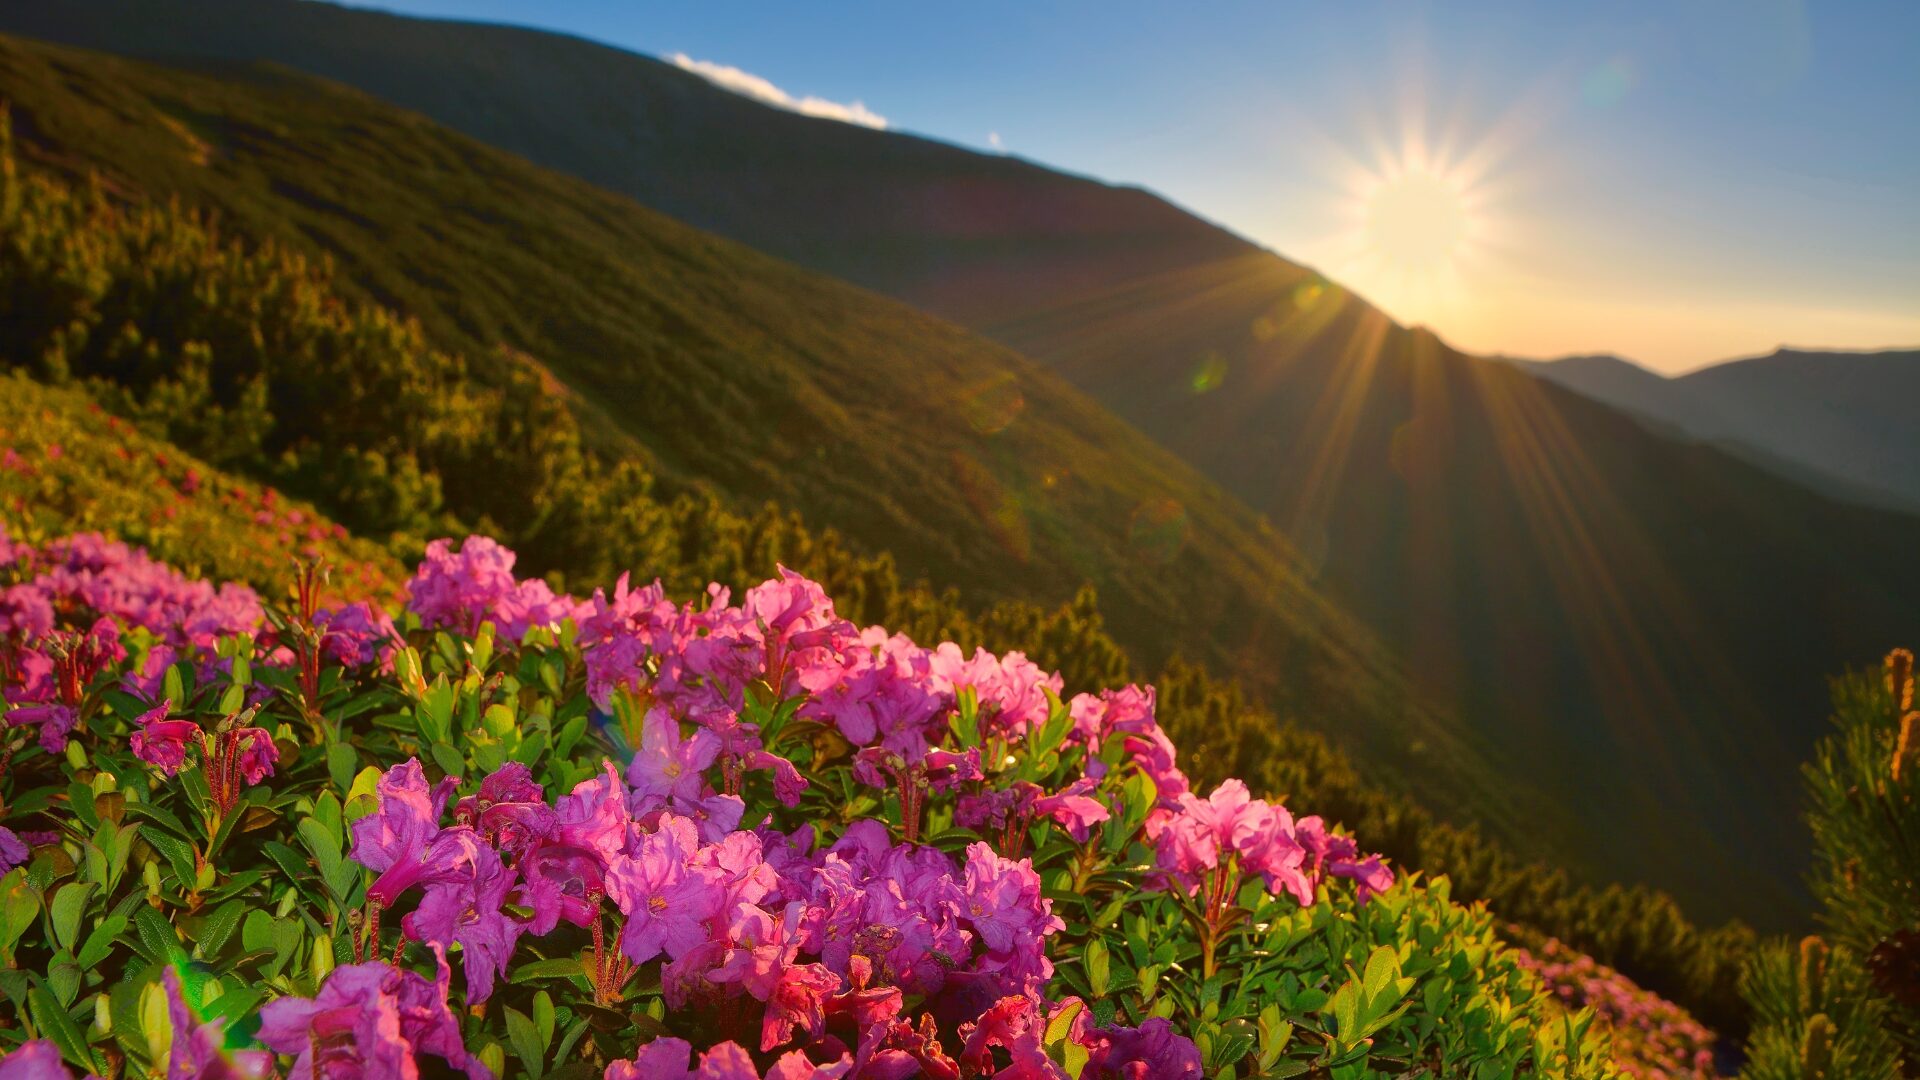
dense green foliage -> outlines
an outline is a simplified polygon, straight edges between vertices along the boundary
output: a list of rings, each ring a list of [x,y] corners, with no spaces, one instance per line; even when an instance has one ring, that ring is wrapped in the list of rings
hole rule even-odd
[[[1888,655],[1882,672],[1854,672],[1832,683],[1834,732],[1820,742],[1804,773],[1816,865],[1814,883],[1827,936],[1803,939],[1797,951],[1785,943],[1768,943],[1755,954],[1740,987],[1752,1010],[1754,1029],[1745,1076],[1752,1080],[1803,1077],[1888,1078],[1920,1066],[1920,713],[1914,709],[1914,656],[1903,648]]]
[[[417,529],[485,526],[524,548],[528,562],[565,580],[603,580],[628,559],[685,591],[706,580],[747,583],[782,561],[827,583],[851,618],[894,625],[923,640],[953,638],[1024,650],[1080,686],[1108,685],[1141,671],[1110,633],[1090,590],[1058,608],[1010,601],[983,607],[902,582],[890,558],[858,556],[831,531],[807,528],[793,514],[771,507],[743,516],[697,488],[664,497],[632,459],[611,467],[585,444],[559,393],[524,356],[497,366],[474,365],[430,347],[421,328],[339,296],[328,270],[285,250],[228,243],[190,213],[151,205],[119,205],[97,187],[76,189],[35,174],[9,179],[5,239],[0,241],[0,296],[24,317],[6,322],[6,359],[46,375],[80,379],[152,431],[315,502],[343,520],[402,546],[419,542]],[[1691,927],[1670,899],[1643,889],[1592,890],[1566,874],[1517,857],[1473,828],[1448,825],[1359,772],[1325,737],[1276,718],[1235,688],[1176,658],[1161,678],[1164,721],[1188,749],[1195,773],[1210,780],[1238,774],[1266,789],[1303,799],[1364,830],[1402,864],[1452,876],[1457,896],[1492,900],[1497,911],[1581,946],[1727,1030],[1738,1030],[1730,984],[1748,937],[1737,927],[1707,933]],[[378,425],[388,404],[360,391],[338,396],[322,424],[304,402],[347,374],[418,397],[419,420]],[[210,410],[234,407],[251,393],[248,450],[232,452],[229,429],[200,422]],[[339,460],[382,463],[341,474],[325,466]],[[192,557],[145,535],[169,558]]]

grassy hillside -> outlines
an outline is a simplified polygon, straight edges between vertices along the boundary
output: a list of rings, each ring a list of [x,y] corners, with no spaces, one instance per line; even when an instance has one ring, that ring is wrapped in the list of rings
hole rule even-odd
[[[699,479],[743,507],[774,498],[872,551],[887,550],[910,578],[924,576],[982,603],[1011,597],[1059,604],[1087,581],[1097,586],[1113,633],[1151,671],[1180,643],[1246,675],[1280,706],[1404,767],[1417,739],[1423,770],[1406,770],[1429,795],[1472,790],[1472,811],[1491,820],[1516,818],[1484,759],[1406,697],[1392,658],[1305,583],[1287,547],[1220,489],[1044,370],[952,325],[690,229],[581,182],[543,171],[362,95],[278,69],[190,73],[10,41],[0,47],[0,94],[11,102],[20,154],[29,164],[78,176],[95,167],[109,199],[167,201],[218,211],[223,229],[332,258],[342,287],[418,317],[428,337],[462,353],[476,376],[532,358],[563,385],[592,445],[616,457],[640,454],[669,490]],[[482,471],[459,470],[497,498],[515,489]]]
[[[75,533],[95,532],[148,549],[154,556],[192,574],[243,582],[268,595],[277,595],[291,579],[294,558],[318,556],[329,564],[334,587],[344,595],[395,596],[404,577],[398,560],[380,546],[355,537],[310,505],[217,470],[170,444],[144,435],[76,389],[47,387],[16,372],[0,375],[0,520],[10,541],[38,543]]]

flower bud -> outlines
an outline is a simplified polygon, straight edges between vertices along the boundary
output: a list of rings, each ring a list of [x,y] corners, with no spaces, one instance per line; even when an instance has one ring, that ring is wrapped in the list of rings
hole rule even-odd
[[[311,957],[310,970],[316,985],[322,984],[335,965],[331,937],[323,933],[315,938]]]
[[[1802,1010],[1811,1013],[1818,1009],[1824,994],[1824,984],[1828,951],[1824,942],[1816,935],[1809,935],[1800,942]]]
[[[1834,1028],[1828,1017],[1822,1013],[1808,1018],[1801,1049],[1802,1080],[1826,1080],[1832,1059]]]
[[[1909,711],[1902,718],[1891,764],[1891,778],[1898,783],[1904,776],[1920,775],[1920,711]]]
[[[1912,708],[1914,654],[1907,649],[1894,649],[1885,659],[1885,676],[1887,689],[1894,700],[1896,710],[1902,714]]]

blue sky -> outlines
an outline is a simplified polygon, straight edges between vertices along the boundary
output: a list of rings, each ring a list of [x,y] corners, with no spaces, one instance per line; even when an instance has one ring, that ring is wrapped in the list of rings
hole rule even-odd
[[[1426,323],[1466,349],[1539,356],[1610,350],[1671,371],[1790,344],[1853,347],[1920,343],[1920,3],[1751,0],[1575,2],[1108,3],[839,4],[485,0],[385,0],[388,10],[546,26],[632,49],[751,72],[793,96],[862,104],[892,127],[1031,158],[1067,170],[1149,187],[1292,258],[1318,266],[1409,322]]]

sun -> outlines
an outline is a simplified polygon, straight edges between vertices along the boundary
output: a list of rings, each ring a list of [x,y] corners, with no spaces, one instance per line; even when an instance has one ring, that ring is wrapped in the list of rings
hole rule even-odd
[[[1398,317],[1427,322],[1442,318],[1467,301],[1473,276],[1493,245],[1492,190],[1482,153],[1456,158],[1429,149],[1422,139],[1410,137],[1393,147],[1379,146],[1371,165],[1349,158],[1341,183],[1343,211],[1329,269]]]
[[[1467,196],[1455,178],[1422,168],[1376,179],[1360,196],[1364,212],[1364,241],[1367,251],[1387,267],[1411,274],[1440,274],[1451,270],[1462,255],[1473,231]]]

